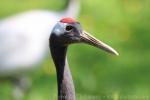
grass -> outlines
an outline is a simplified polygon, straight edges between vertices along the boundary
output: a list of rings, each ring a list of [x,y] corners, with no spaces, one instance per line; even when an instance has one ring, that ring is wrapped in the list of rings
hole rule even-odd
[[[121,56],[116,57],[112,56],[92,47],[85,45],[77,44],[79,45],[73,45],[69,47],[68,57],[75,84],[77,95],[77,100],[87,100],[88,97],[91,100],[149,100],[150,96],[150,77],[149,79],[150,73],[149,61],[150,57],[150,49],[149,45],[150,41],[149,36],[150,38],[150,21],[150,15],[149,11],[150,7],[150,0],[108,0],[110,1],[102,0],[81,0],[81,13],[79,19],[78,19],[82,24],[85,30],[89,32],[118,50]],[[57,92],[56,85],[56,78],[55,69],[52,61],[47,58],[42,64],[40,69],[32,73],[31,76],[33,80],[33,87],[30,93],[26,96],[26,100],[49,100],[52,94],[55,96]],[[54,0],[25,0],[20,1],[16,0],[1,0],[0,7],[1,10],[0,15],[1,18],[23,11],[34,9],[44,9],[61,10],[64,6],[64,1]],[[12,86],[8,83],[0,83],[0,98],[3,98],[3,100],[10,100],[10,96],[9,92],[12,90]]]

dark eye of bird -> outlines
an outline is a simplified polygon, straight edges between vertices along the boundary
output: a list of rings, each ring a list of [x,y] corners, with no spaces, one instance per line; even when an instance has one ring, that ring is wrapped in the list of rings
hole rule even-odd
[[[66,26],[66,31],[71,31],[73,28],[73,26]]]

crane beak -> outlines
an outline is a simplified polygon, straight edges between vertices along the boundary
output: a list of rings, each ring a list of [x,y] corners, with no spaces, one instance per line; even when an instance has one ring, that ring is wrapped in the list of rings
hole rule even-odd
[[[81,40],[81,42],[86,43],[93,46],[101,49],[105,51],[115,55],[119,55],[119,53],[111,47],[110,46],[95,38],[95,37],[84,31],[80,34]]]

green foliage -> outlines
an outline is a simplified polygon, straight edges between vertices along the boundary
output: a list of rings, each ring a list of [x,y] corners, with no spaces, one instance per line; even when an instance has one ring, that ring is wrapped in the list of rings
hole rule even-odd
[[[99,100],[149,100],[145,98],[148,96],[150,99],[150,77],[149,79],[150,73],[150,46],[149,48],[150,40],[150,12],[149,14],[150,6],[150,0],[93,0],[81,0],[81,12],[79,20],[86,31],[90,32],[98,38],[104,41],[116,49],[120,54],[118,57],[112,56],[97,49],[86,45],[79,44],[70,46],[68,56],[70,66],[73,76],[75,84],[78,99],[81,100],[83,99],[88,100],[87,97],[89,96],[94,98],[94,96],[98,96]],[[30,92],[26,98],[26,100],[49,100],[51,94],[55,96],[57,92],[56,85],[56,78],[55,69],[53,63],[51,59],[47,58],[42,65],[43,66],[39,71],[35,72],[31,75],[33,79],[33,87]],[[40,9],[48,9],[59,10],[64,7],[65,2],[62,0],[1,0],[0,7],[1,11],[0,13],[0,17],[4,18],[5,16],[17,13],[22,11],[39,8]],[[2,100],[9,100],[8,96],[10,96],[7,91],[11,91],[10,84],[0,84],[0,98],[6,98]],[[97,100],[96,98],[92,100]]]

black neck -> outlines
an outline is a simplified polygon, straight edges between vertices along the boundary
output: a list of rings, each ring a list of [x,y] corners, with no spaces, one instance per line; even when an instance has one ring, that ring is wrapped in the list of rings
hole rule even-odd
[[[66,55],[67,51],[67,47],[65,46],[60,46],[55,43],[55,46],[52,40],[50,43],[50,47],[51,53],[56,69],[57,75],[58,91],[58,100],[75,100],[75,93],[74,86],[71,74],[69,68],[67,61]]]

